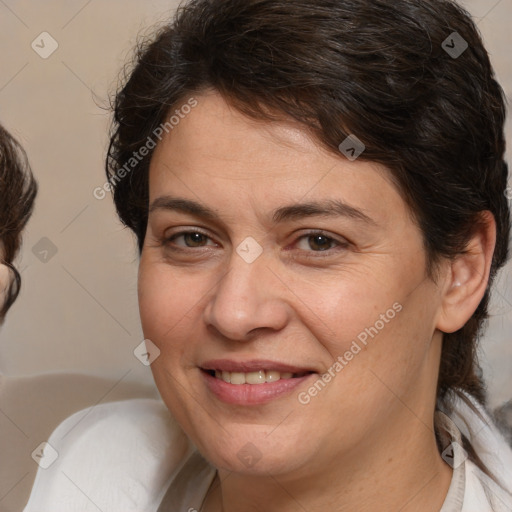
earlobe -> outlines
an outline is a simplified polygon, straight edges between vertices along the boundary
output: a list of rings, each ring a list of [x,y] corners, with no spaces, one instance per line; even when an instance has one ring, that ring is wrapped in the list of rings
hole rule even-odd
[[[496,224],[492,212],[486,211],[482,213],[464,253],[458,255],[450,263],[443,290],[441,310],[436,329],[446,333],[454,332],[462,328],[476,310],[484,295],[487,288],[496,239]]]

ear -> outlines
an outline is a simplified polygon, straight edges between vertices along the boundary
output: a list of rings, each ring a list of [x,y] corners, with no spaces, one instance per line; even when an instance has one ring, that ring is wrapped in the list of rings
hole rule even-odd
[[[436,327],[441,331],[447,333],[455,332],[464,326],[477,308],[486,291],[496,240],[496,223],[494,217],[490,211],[485,211],[481,213],[472,237],[469,242],[464,253],[457,256],[449,263],[449,267],[443,287],[441,309]]]

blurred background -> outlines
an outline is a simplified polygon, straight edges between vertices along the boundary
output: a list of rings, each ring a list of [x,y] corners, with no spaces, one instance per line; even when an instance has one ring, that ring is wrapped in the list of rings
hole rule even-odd
[[[133,352],[143,339],[138,317],[136,287],[137,253],[133,237],[117,220],[109,194],[102,199],[94,191],[105,184],[103,165],[107,146],[109,121],[108,100],[115,90],[121,69],[129,60],[138,35],[150,32],[149,28],[168,19],[178,3],[172,0],[0,0],[0,122],[19,140],[26,150],[40,187],[35,211],[26,232],[18,266],[22,272],[23,285],[21,294],[0,330],[0,375],[16,378],[59,373],[79,373],[103,379],[104,385],[91,393],[82,405],[115,398],[111,392],[119,382],[144,386],[148,395],[153,383],[149,368],[140,363]],[[488,383],[490,406],[496,408],[512,398],[512,265],[499,275],[492,303],[490,324],[482,343],[482,363]],[[463,0],[463,4],[475,18],[507,97],[512,95],[512,0]],[[7,504],[18,489],[29,484],[30,476],[19,485],[21,473],[0,488],[0,510],[16,510]],[[17,429],[27,432],[2,403],[0,410]],[[507,125],[508,141],[512,133],[510,116]]]

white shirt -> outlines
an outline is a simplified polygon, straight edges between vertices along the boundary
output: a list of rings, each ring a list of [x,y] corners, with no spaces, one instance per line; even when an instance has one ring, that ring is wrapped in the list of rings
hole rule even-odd
[[[98,405],[72,415],[55,430],[48,441],[49,445],[40,459],[43,466],[55,457],[54,449],[59,455],[47,469],[39,468],[30,498],[24,512],[166,512],[200,510],[207,492],[217,473],[195,449],[162,403],[151,399],[137,399]],[[491,471],[504,482],[500,487],[457,449],[453,452],[453,478],[441,512],[512,512],[512,451],[481,408],[483,421],[475,415],[467,405],[460,400],[451,419],[436,411],[436,426],[442,429],[451,440],[462,446],[461,430],[470,441],[476,452]]]
[[[59,455],[47,469],[39,468],[29,500],[24,510],[31,512],[152,512],[156,510],[177,469],[190,450],[188,439],[160,401],[151,399],[135,399],[103,404],[85,409],[72,415],[59,425],[50,437],[40,462],[44,466],[54,458],[54,449]]]

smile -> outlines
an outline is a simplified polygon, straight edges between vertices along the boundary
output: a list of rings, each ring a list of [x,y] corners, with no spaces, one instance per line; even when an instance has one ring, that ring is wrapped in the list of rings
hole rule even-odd
[[[205,383],[209,392],[222,402],[234,405],[256,405],[263,404],[288,395],[308,379],[318,374],[311,370],[270,361],[255,361],[237,362],[226,360],[217,360],[206,363],[200,367]]]

